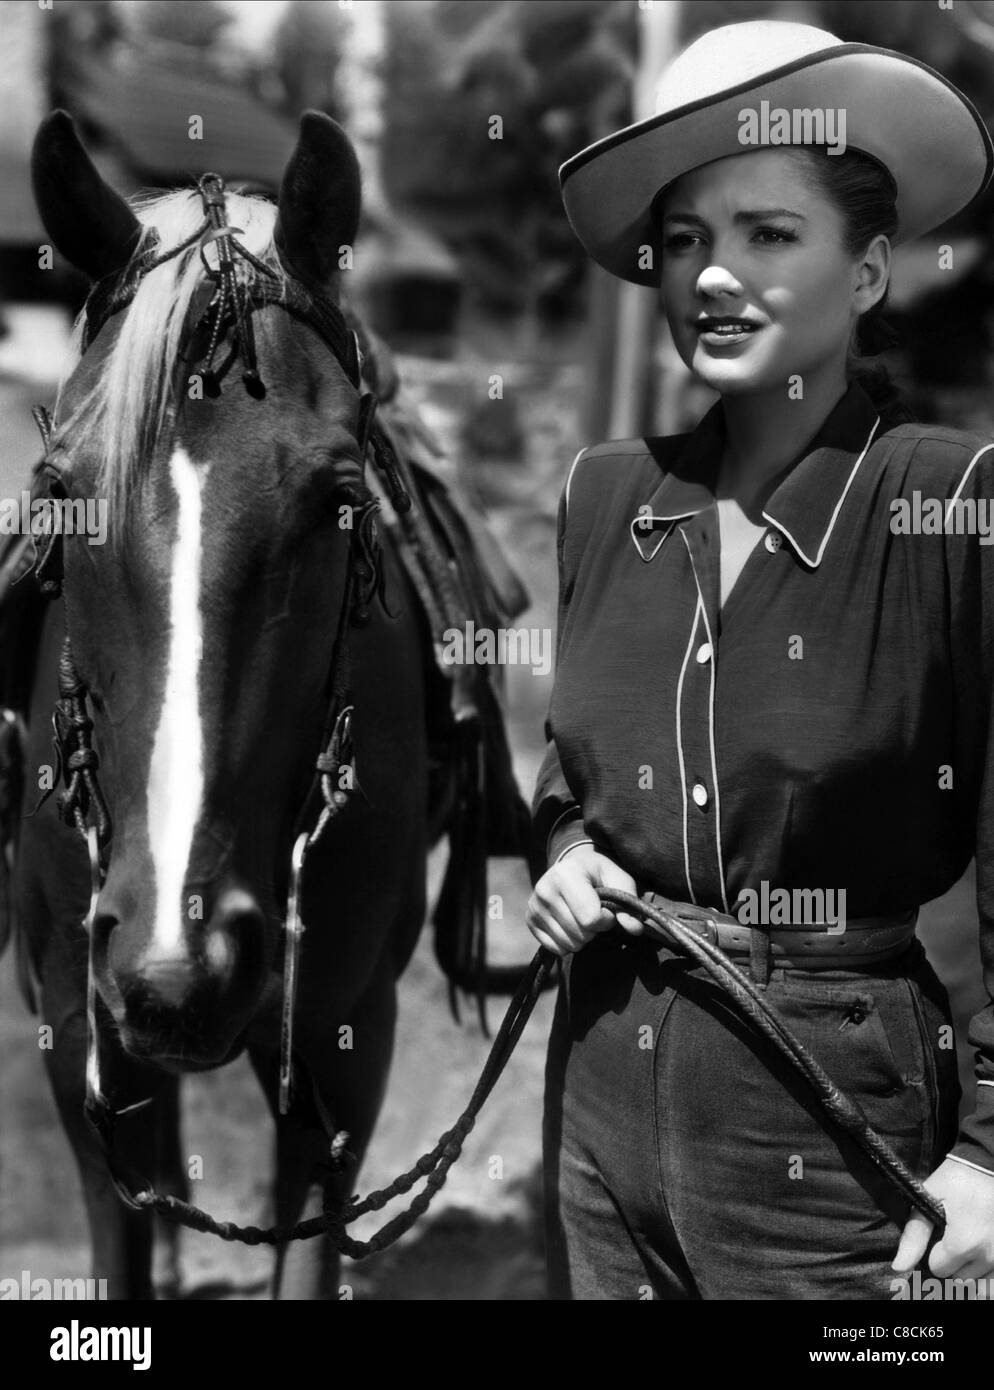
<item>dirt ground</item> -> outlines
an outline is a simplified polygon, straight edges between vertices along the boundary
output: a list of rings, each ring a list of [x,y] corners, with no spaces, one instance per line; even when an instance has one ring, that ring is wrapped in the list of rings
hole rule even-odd
[[[394,1249],[366,1263],[345,1262],[343,1280],[359,1299],[534,1300],[544,1297],[540,1218],[540,1124],[543,1059],[553,1000],[546,995],[430,1214]],[[88,1242],[75,1167],[50,1098],[37,1043],[37,1025],[16,996],[9,957],[0,972],[0,1276],[80,1277],[88,1274]],[[356,1188],[363,1192],[383,1185],[425,1151],[460,1112],[474,1085],[488,1047],[470,1008],[459,1027],[449,1014],[446,985],[433,959],[427,931],[401,984],[399,1026],[391,1080],[380,1123]],[[578,444],[573,435],[580,380],[567,370],[548,383],[534,377],[521,405],[527,443],[526,457],[481,468],[473,478],[499,537],[533,596],[533,607],[515,621],[522,626],[554,626],[555,577],[554,512],[559,489]],[[267,1220],[272,1131],[248,1064],[243,1059],[222,1071],[184,1081],[184,1152],[204,1156],[204,1179],[195,1184],[194,1199],[222,1218],[251,1223]],[[969,874],[947,897],[925,910],[922,934],[954,998],[960,1026],[981,1000],[972,879]],[[185,1232],[182,1247],[183,1294],[191,1298],[262,1298],[271,1256]],[[521,668],[508,668],[508,721],[520,786],[530,798],[542,751],[542,725],[552,680]],[[36,438],[27,407],[46,392],[0,376],[0,488],[13,496],[36,454]],[[498,960],[528,960],[534,944],[521,923],[529,889],[523,865],[491,861],[491,892],[503,893],[506,917],[493,931],[492,952]],[[432,857],[430,887],[433,895],[444,861],[444,847]],[[367,1236],[381,1218],[366,1218],[353,1233]],[[493,1157],[500,1157],[502,1176],[495,1179]],[[493,1001],[491,1021],[499,1019],[500,1001]]]

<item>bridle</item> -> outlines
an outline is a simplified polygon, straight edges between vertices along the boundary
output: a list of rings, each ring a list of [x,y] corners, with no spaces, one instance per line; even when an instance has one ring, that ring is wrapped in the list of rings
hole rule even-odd
[[[279,1089],[280,1114],[289,1113],[296,985],[303,925],[299,911],[305,858],[360,785],[356,781],[352,737],[350,630],[368,624],[374,597],[386,606],[382,560],[374,519],[381,502],[365,483],[365,463],[370,447],[395,511],[405,512],[412,506],[387,435],[375,427],[376,394],[363,388],[360,341],[335,301],[314,292],[293,275],[284,279],[236,240],[240,229],[226,222],[224,181],[210,172],[197,180],[205,219],[182,243],[161,253],[155,230],[148,231],[145,248],[122,269],[94,284],[84,306],[83,353],[109,319],[131,304],[144,277],[166,262],[197,247],[209,281],[187,338],[206,337],[207,345],[198,369],[206,395],[217,396],[234,359],[241,357],[245,390],[258,400],[267,394],[257,364],[252,316],[257,309],[276,305],[318,333],[360,395],[357,434],[359,461],[336,462],[339,493],[354,507],[354,523],[349,533],[344,593],[326,681],[327,713],[310,787],[295,821],[285,922]],[[114,825],[98,779],[99,757],[93,745],[86,687],[78,675],[67,633],[59,662],[59,696],[52,719],[57,768],[55,782],[66,784],[57,801],[60,817],[86,839],[91,867],[91,901],[86,923],[89,942],[88,995],[87,1115],[106,1143],[118,1114],[101,1090],[93,949],[96,901],[104,880]],[[43,593],[56,598],[62,591],[61,535],[54,528],[38,552],[35,574]],[[38,407],[34,412],[48,454],[53,427],[46,411]],[[223,362],[215,366],[218,347],[230,333],[230,348]],[[210,265],[205,251],[212,243],[217,249],[217,266]]]
[[[94,921],[113,824],[99,786],[85,686],[78,676],[67,636],[59,665],[60,696],[53,719],[60,774],[67,787],[58,800],[60,816],[86,838],[92,891],[85,929],[88,936],[86,1114],[99,1139],[117,1192],[131,1209],[158,1212],[187,1227],[250,1244],[278,1244],[327,1234],[338,1250],[357,1259],[383,1250],[413,1225],[443,1185],[478,1114],[500,1076],[553,968],[554,957],[540,947],[514,994],[467,1107],[429,1152],[382,1190],[349,1200],[340,1212],[326,1202],[324,1214],[290,1228],[240,1227],[138,1182],[116,1156],[112,1136],[119,1117],[151,1102],[116,1111],[101,1091],[93,958]],[[359,465],[340,485],[356,506],[360,523],[351,531],[344,593],[327,681],[328,711],[310,789],[298,816],[291,858],[285,931],[279,1089],[280,1114],[289,1112],[295,995],[301,935],[300,899],[305,856],[357,788],[352,743],[350,628],[368,623],[375,594],[383,600],[383,573],[373,517],[380,503],[363,480],[369,445],[396,512],[411,508],[388,437],[373,427],[376,395],[368,391],[359,398]],[[131,303],[145,274],[197,244],[214,289],[193,329],[208,334],[202,375],[205,391],[215,395],[237,355],[243,359],[242,383],[254,398],[266,395],[257,367],[251,317],[256,308],[276,303],[320,334],[357,390],[361,390],[362,357],[357,338],[338,306],[291,278],[285,284],[235,239],[238,229],[226,224],[223,180],[208,173],[197,182],[206,216],[202,225],[177,247],[156,255],[157,239],[119,273],[95,284],[85,306],[84,351],[108,318]],[[638,915],[651,935],[702,965],[810,1084],[823,1108],[856,1142],[903,1196],[935,1223],[934,1240],[945,1224],[942,1207],[786,1028],[754,985],[718,948],[687,929],[678,916],[615,889],[600,890],[601,906]],[[367,1242],[350,1239],[345,1228],[367,1212],[378,1210],[423,1179],[425,1189]],[[45,594],[61,593],[60,537],[54,530],[39,554],[34,572]],[[331,1138],[331,1166],[341,1167],[348,1138],[343,1130]],[[220,367],[213,366],[217,347],[230,330],[232,347]],[[48,453],[51,425],[45,410],[34,411]],[[212,269],[203,253],[211,242],[218,244],[218,266]],[[255,274],[238,276],[235,260],[240,257]],[[345,787],[339,785],[342,767],[351,771]]]

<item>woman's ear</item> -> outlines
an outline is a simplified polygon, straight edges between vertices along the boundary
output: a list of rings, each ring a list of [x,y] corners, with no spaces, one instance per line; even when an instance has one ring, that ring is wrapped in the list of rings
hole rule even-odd
[[[142,232],[141,223],[123,199],[103,180],[80,142],[72,118],[64,110],[57,110],[42,121],[35,138],[30,162],[35,200],[44,227],[58,251],[94,281],[123,268],[137,248]]]
[[[878,234],[869,244],[857,268],[857,283],[854,295],[853,306],[857,314],[863,315],[883,298],[889,285],[892,263],[892,251],[889,239],[884,234]]]
[[[274,238],[282,263],[289,273],[328,294],[339,271],[341,248],[353,245],[358,226],[361,197],[359,164],[352,142],[341,126],[323,113],[308,110],[301,118],[298,143],[283,175]]]

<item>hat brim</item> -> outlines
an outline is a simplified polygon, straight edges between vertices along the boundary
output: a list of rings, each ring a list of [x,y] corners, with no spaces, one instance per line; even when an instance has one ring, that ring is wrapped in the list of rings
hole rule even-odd
[[[770,109],[845,109],[845,146],[874,156],[893,174],[898,190],[896,244],[909,241],[940,225],[974,201],[984,191],[994,172],[994,144],[976,108],[950,82],[925,64],[892,51],[862,44],[846,44],[826,49],[730,89],[626,127],[585,148],[562,165],[559,172],[563,200],[570,224],[592,258],[614,275],[642,286],[659,287],[661,274],[658,235],[650,212],[653,199],[660,189],[688,171],[718,159],[767,146],[744,146],[740,139],[743,98],[750,96],[770,102]],[[639,268],[646,246],[652,247],[651,268]]]

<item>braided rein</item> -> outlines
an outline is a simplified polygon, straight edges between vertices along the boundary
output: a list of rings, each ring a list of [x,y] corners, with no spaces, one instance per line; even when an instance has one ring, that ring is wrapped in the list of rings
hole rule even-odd
[[[382,1252],[408,1231],[430,1205],[457,1159],[482,1107],[505,1068],[558,958],[542,947],[536,953],[509,1004],[469,1102],[453,1127],[441,1135],[435,1146],[386,1187],[359,1198],[354,1196],[338,1211],[326,1206],[324,1214],[291,1226],[256,1227],[218,1221],[202,1209],[145,1186],[136,1191],[123,1184],[121,1171],[112,1167],[119,1193],[134,1210],[151,1210],[184,1227],[249,1245],[279,1245],[327,1234],[338,1251],[356,1260]],[[946,1223],[942,1203],[929,1192],[882,1137],[874,1131],[856,1103],[841,1091],[789,1029],[753,983],[720,949],[687,928],[679,918],[632,895],[612,889],[600,889],[600,902],[606,909],[630,913],[643,921],[647,935],[700,963],[738,1006],[746,1020],[764,1034],[807,1082],[828,1119],[844,1130],[908,1203],[920,1211],[941,1233]],[[348,1236],[346,1228],[365,1214],[382,1209],[391,1199],[408,1192],[420,1179],[427,1179],[425,1187],[398,1216],[386,1223],[368,1240],[360,1241]],[[332,1148],[331,1168],[339,1171],[346,1156],[342,1136],[337,1136]]]

